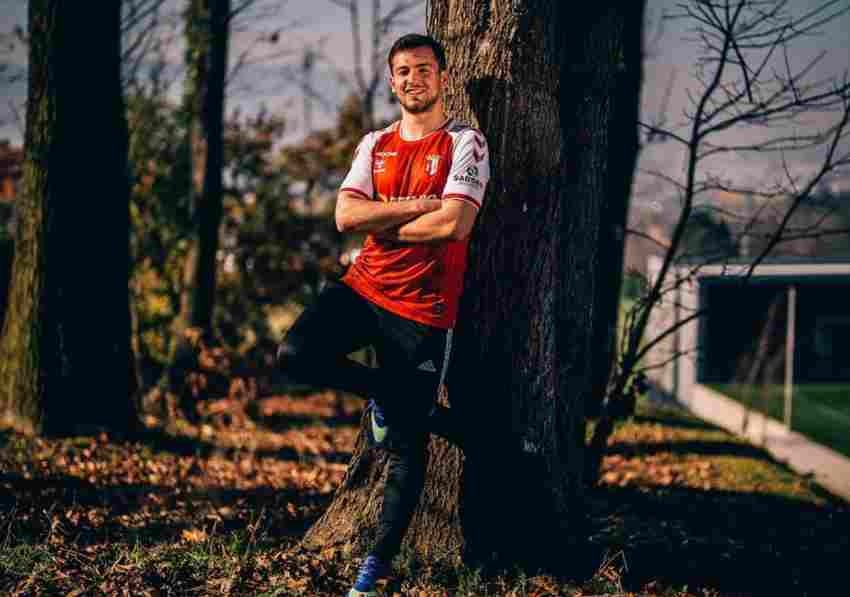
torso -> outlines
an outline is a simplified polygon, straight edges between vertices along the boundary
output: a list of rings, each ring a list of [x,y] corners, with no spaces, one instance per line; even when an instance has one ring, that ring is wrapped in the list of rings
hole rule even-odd
[[[466,266],[467,240],[438,243],[404,243],[380,239],[369,235],[360,254],[343,279],[354,290],[380,306],[398,315],[440,328],[449,328],[454,324]],[[400,136],[397,123],[380,132],[372,150],[372,182],[375,190],[374,198],[384,202],[413,200],[423,198],[441,199],[450,171],[456,137],[467,128],[450,121],[441,128],[416,141],[407,141]]]

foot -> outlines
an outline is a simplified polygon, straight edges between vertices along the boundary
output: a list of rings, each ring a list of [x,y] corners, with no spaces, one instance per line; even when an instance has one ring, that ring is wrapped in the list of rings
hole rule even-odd
[[[375,446],[382,446],[386,440],[389,429],[383,412],[374,400],[370,400],[367,408],[369,412],[368,435],[371,444]]]
[[[349,597],[377,597],[375,586],[378,580],[386,576],[389,571],[389,565],[376,555],[369,555],[364,560],[359,568],[358,575],[353,587],[346,596]]]

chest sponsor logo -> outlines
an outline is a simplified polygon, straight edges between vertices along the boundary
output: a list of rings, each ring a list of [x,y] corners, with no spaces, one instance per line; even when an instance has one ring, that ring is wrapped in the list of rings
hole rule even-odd
[[[433,176],[437,173],[441,159],[441,156],[436,154],[427,154],[425,161],[425,170],[428,175]]]
[[[387,159],[396,157],[399,153],[395,151],[379,151],[374,153],[373,172],[376,173],[382,173],[386,171],[387,167]]]
[[[441,198],[441,197],[435,194],[423,195],[395,196],[388,196],[382,193],[378,193],[378,197],[380,201],[387,202],[400,202],[417,200],[421,199],[432,200],[437,200]]]

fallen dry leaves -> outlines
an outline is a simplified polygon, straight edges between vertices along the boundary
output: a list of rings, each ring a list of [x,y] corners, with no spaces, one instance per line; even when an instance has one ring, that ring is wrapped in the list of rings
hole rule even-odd
[[[324,510],[343,477],[357,437],[362,401],[329,393],[249,399],[253,388],[231,387],[234,396],[200,405],[200,421],[169,423],[150,416],[151,437],[143,441],[114,441],[106,435],[91,438],[47,439],[0,434],[0,593],[16,595],[60,594],[65,595],[342,595],[355,575],[357,562],[340,548],[312,554],[298,549],[298,539]],[[735,531],[751,519],[749,508],[777,508],[739,493],[765,491],[779,483],[804,504],[825,504],[802,477],[776,475],[770,463],[756,460],[725,434],[693,427],[636,421],[617,429],[603,463],[602,494],[593,498],[591,546],[604,554],[613,549],[623,557],[605,559],[591,580],[578,587],[544,574],[519,578],[514,574],[479,579],[469,572],[434,564],[402,564],[402,571],[384,584],[384,594],[405,596],[505,595],[509,597],[594,594],[704,596],[723,594],[709,589],[673,589],[675,574],[697,561],[703,571],[717,565],[793,550],[798,559],[765,560],[764,571],[778,561],[801,566],[799,555],[841,544],[836,515],[784,501],[787,524],[766,542]],[[716,443],[732,453],[706,453]],[[752,522],[765,535],[763,519]],[[728,499],[711,496],[738,491]],[[808,524],[792,524],[801,515]]]

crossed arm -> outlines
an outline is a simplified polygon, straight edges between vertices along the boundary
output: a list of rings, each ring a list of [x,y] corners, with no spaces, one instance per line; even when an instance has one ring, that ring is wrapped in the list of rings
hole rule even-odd
[[[363,198],[349,191],[341,191],[338,196],[335,215],[337,227],[341,232],[348,231],[366,232],[382,238],[406,242],[438,242],[450,240],[461,240],[467,237],[471,231],[477,212],[476,208],[464,201],[457,200],[423,199],[399,202],[379,202]]]

